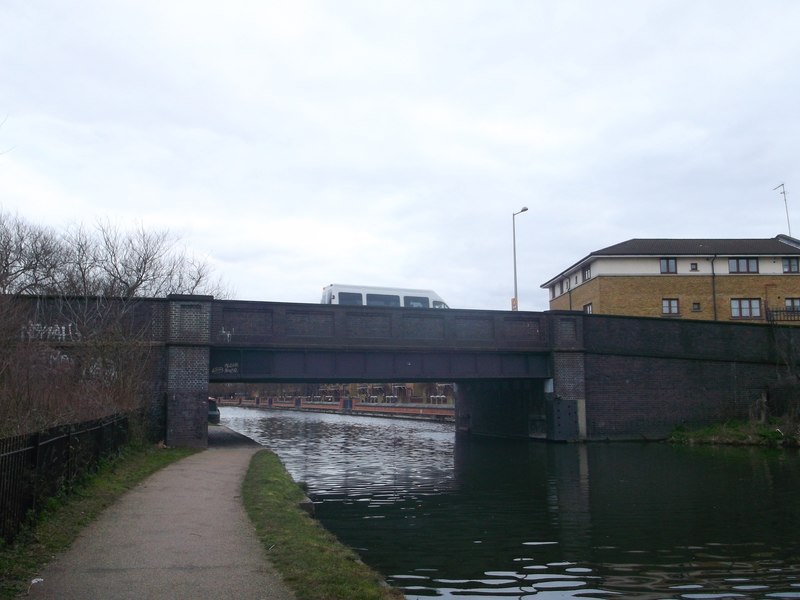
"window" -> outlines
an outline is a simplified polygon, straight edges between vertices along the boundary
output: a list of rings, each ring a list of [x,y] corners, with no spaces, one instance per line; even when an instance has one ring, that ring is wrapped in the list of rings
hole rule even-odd
[[[796,312],[800,312],[800,298],[785,298],[785,306],[786,310]]]
[[[785,257],[782,259],[783,267],[783,273],[796,273],[800,272],[800,259],[796,257]]]
[[[698,302],[696,302],[692,304],[692,311],[695,312],[699,312],[701,309],[701,304]]]
[[[758,273],[758,258],[753,258],[746,257],[742,258],[729,258],[729,273]]]
[[[362,305],[362,293],[344,292],[339,292],[339,305],[349,305],[358,306]]]
[[[369,293],[366,294],[367,306],[374,306],[400,307],[400,297],[397,295],[379,294]]]
[[[698,263],[694,262],[690,263],[690,271],[696,272],[697,270],[698,272]]]
[[[662,315],[675,315],[679,314],[679,303],[678,299],[672,298],[663,298],[662,301]]]
[[[570,288],[570,279],[568,278],[564,280],[564,289],[568,291]]]
[[[760,299],[731,299],[731,317],[737,319],[752,319],[761,317],[761,310]]]
[[[660,272],[663,274],[668,273],[672,274],[677,273],[677,262],[676,258],[660,258]]]
[[[429,308],[430,306],[429,299],[426,297],[404,296],[404,306],[411,308]]]
[[[583,280],[584,282],[590,279],[591,277],[591,265],[584,267],[582,274]]]
[[[587,314],[592,314],[593,312],[593,310],[592,303],[589,303],[583,306],[583,312]]]
[[[555,286],[552,286],[548,289],[550,289],[550,298],[551,300],[555,298],[556,297],[556,293]]]

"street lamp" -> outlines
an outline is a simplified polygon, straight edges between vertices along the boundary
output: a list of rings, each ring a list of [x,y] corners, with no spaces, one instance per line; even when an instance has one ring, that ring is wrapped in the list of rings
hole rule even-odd
[[[528,209],[525,205],[518,212],[512,213],[512,229],[513,251],[514,287],[514,295],[512,301],[512,311],[518,310],[518,300],[517,277],[516,254],[516,245],[515,222],[515,218],[517,215],[527,211]]]

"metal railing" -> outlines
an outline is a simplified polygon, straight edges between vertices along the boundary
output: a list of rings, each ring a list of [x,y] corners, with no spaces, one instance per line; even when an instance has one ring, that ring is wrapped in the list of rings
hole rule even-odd
[[[800,310],[780,309],[776,310],[767,310],[767,318],[769,322],[786,321],[800,321]]]
[[[0,439],[0,538],[10,541],[17,535],[24,524],[38,514],[47,499],[72,488],[76,481],[97,467],[100,459],[115,452],[128,442],[128,417],[124,415],[115,415],[104,419],[59,427],[32,434]]]

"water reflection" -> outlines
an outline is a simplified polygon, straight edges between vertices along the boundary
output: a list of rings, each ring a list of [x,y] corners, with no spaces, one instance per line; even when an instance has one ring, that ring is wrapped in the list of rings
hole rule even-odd
[[[307,482],[321,521],[411,598],[607,598],[800,598],[800,460],[795,452],[731,448],[694,448],[649,444],[561,445],[485,439],[454,440],[452,425],[302,413],[223,408],[223,422],[274,449],[295,479]]]

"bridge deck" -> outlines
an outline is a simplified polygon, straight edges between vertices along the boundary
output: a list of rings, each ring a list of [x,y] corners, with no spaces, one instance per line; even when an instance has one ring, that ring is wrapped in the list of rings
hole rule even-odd
[[[211,381],[425,381],[447,381],[463,379],[541,378],[550,376],[548,356],[552,345],[548,321],[543,313],[520,313],[489,311],[405,309],[226,301],[215,302],[212,310],[210,374]]]

